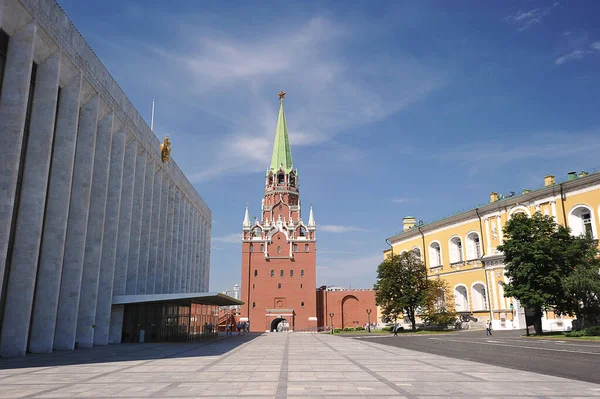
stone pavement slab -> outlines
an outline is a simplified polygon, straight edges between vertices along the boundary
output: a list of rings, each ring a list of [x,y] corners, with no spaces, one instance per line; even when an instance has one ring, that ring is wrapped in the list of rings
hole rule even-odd
[[[0,359],[0,398],[106,398],[110,397],[133,398],[213,398],[236,397],[261,398],[406,398],[410,399],[459,398],[557,398],[600,397],[600,385],[466,361],[358,340],[319,334],[271,333],[262,335],[235,336],[204,344],[153,344],[119,345],[43,355],[32,355],[18,359]]]

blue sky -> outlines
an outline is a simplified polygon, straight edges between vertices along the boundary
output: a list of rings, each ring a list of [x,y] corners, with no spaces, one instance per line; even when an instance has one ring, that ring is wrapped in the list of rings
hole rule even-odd
[[[171,136],[173,156],[214,213],[210,291],[227,289],[240,281],[240,235],[245,203],[249,202],[251,215],[258,215],[276,126],[279,89],[287,90],[286,111],[294,164],[299,171],[303,204],[313,203],[318,230],[317,283],[368,288],[375,282],[375,270],[387,246],[383,239],[400,231],[402,218],[408,214],[428,222],[488,201],[491,190],[506,193],[541,186],[545,173],[563,177],[567,172],[600,168],[600,24],[600,3],[595,1],[432,1],[396,2],[217,2],[177,1],[177,9],[161,1],[101,1],[63,0],[59,2],[149,124],[152,98],[156,98],[155,134]]]

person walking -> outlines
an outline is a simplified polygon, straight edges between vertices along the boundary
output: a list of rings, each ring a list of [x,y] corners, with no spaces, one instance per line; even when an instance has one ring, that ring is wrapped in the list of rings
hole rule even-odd
[[[492,325],[491,321],[488,321],[486,325],[486,336],[492,336]]]
[[[394,336],[396,337],[398,333],[397,330],[398,332],[398,327],[396,323],[395,323],[393,327]]]
[[[242,326],[241,322],[238,322],[237,327],[238,335],[242,334],[241,333]]]

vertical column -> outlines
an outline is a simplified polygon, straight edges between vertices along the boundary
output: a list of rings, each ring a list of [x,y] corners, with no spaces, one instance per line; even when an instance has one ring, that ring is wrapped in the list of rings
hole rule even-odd
[[[165,256],[165,250],[167,226],[168,199],[169,183],[167,176],[163,173],[161,173],[162,177],[160,203],[159,216],[158,247],[156,265],[155,287],[153,293],[159,294],[163,292]]]
[[[157,164],[156,167],[157,170],[154,175],[154,179],[152,207],[152,219],[150,225],[150,237],[148,261],[147,281],[145,293],[150,294],[156,293],[155,288],[157,277],[157,263],[158,245],[159,229],[161,221],[160,218],[162,186],[162,170]]]
[[[551,202],[550,200],[551,208],[551,213],[553,218],[556,223],[558,222],[557,217],[557,213],[556,202],[557,201],[553,200]]]
[[[165,252],[163,266],[163,276],[162,293],[170,293],[170,280],[172,264],[173,242],[174,219],[175,203],[175,183],[169,180],[168,201],[166,230],[165,235]]]
[[[176,293],[177,266],[180,254],[179,249],[179,244],[181,235],[180,230],[180,226],[182,226],[182,223],[180,223],[181,217],[181,192],[176,188],[175,197],[174,210],[173,231],[172,250],[170,270],[169,293]]]
[[[109,335],[109,343],[121,343],[122,327],[123,323],[124,311],[124,305],[114,305],[111,310],[110,328]]]
[[[83,347],[91,347],[93,343],[93,338],[100,263],[103,244],[105,212],[106,206],[110,156],[114,119],[114,113],[112,112],[99,122],[97,130],[89,211],[86,239],[77,324],[76,341]]]
[[[196,210],[194,209],[193,215],[194,217],[192,240],[191,273],[191,278],[189,278],[188,292],[197,292],[195,289],[195,285],[197,269],[196,267],[197,263],[197,237],[198,219],[198,215]]]
[[[496,218],[497,218],[497,227],[499,240],[499,244],[502,245],[503,243],[503,236],[501,220],[501,216],[499,213]]]
[[[15,236],[6,295],[6,300],[0,350],[1,356],[21,356],[25,354],[29,332],[38,264],[45,207],[52,145],[53,141],[59,82],[61,53],[57,52],[45,60],[38,69],[32,107],[30,130],[26,151],[20,200],[16,221]]]
[[[0,137],[2,137],[2,144],[0,148],[0,296],[1,298],[12,220],[15,195],[19,169],[30,83],[37,26],[33,22],[12,35],[9,41],[3,81],[2,92],[0,96]]]
[[[486,217],[485,220],[485,227],[486,237],[487,249],[487,253],[488,255],[491,254],[492,250],[491,239],[491,234],[489,226],[489,218]]]
[[[203,268],[204,250],[204,246],[203,242],[205,221],[202,217],[200,229],[199,248],[199,274],[198,278],[197,285],[198,292],[203,292],[203,275],[204,271]]]
[[[136,293],[139,294],[145,294],[147,278],[149,251],[149,245],[152,215],[153,192],[155,169],[155,163],[148,153],[148,163],[146,166],[144,193],[144,199],[142,219],[141,237],[137,284]]]
[[[209,292],[210,264],[211,242],[211,227],[207,222],[206,229],[206,236],[204,241],[206,249],[204,261],[205,276],[204,277],[204,292]]]
[[[133,204],[131,226],[131,230],[129,240],[129,253],[127,265],[126,294],[131,295],[136,293],[140,250],[140,243],[142,219],[145,174],[146,166],[146,154],[142,147],[138,145],[138,153],[136,161],[135,179],[133,195]]]
[[[74,167],[64,259],[60,290],[54,342],[54,348],[58,350],[70,350],[74,348],[84,255],[91,190],[92,169],[94,158],[99,100],[97,95],[81,108]]]
[[[83,78],[79,75],[65,87],[61,91],[56,122],[47,197],[40,255],[38,269],[29,346],[29,350],[34,353],[52,353],[64,253],[75,153],[76,139],[80,108],[80,91]]]
[[[182,293],[182,280],[184,268],[183,266],[186,260],[186,247],[185,242],[187,237],[186,233],[187,219],[187,201],[183,192],[182,191],[181,198],[181,218],[179,230],[180,232],[180,237],[178,249],[177,275],[175,293]]]
[[[201,249],[200,245],[201,235],[201,230],[203,221],[200,212],[198,215],[197,237],[196,240],[196,265],[195,263],[196,273],[194,283],[194,292],[200,292],[200,284],[199,286],[201,271],[201,266],[200,262],[201,258]]]
[[[188,254],[187,277],[185,287],[186,285],[186,292],[191,292],[191,283],[193,279],[193,266],[192,268],[194,257],[194,250],[195,246],[194,243],[195,232],[196,212],[195,207],[191,204],[191,214],[189,248]]]
[[[133,200],[137,154],[137,141],[133,138],[126,146],[124,158],[122,183],[121,192],[121,200],[119,208],[119,217],[116,247],[116,255],[113,288],[113,295],[124,295],[126,291],[127,271],[132,216]]]
[[[122,189],[122,183],[126,136],[126,130],[121,130],[113,136],[110,154],[108,189],[106,204],[104,228],[102,242],[102,249],[98,284],[96,310],[94,322],[95,326],[93,340],[94,345],[108,345],[110,317],[113,288],[117,241]]]
[[[181,288],[180,292],[186,292],[186,282],[188,277],[187,272],[187,266],[189,262],[189,256],[190,236],[191,214],[191,207],[190,203],[186,201],[186,223],[184,227],[185,231],[184,250],[184,261],[182,265],[182,269]]]

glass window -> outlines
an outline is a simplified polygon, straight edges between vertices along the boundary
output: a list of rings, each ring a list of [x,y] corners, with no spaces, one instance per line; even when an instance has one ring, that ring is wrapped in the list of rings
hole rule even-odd
[[[284,271],[282,268],[280,271],[280,277],[284,277]]]
[[[250,244],[249,248],[249,252],[253,252],[253,244]]]
[[[258,275],[258,270],[254,270],[254,277],[257,277]]]
[[[264,252],[264,244],[261,244],[260,248],[261,252]]]
[[[254,308],[256,308],[256,304],[254,301],[252,304],[253,309]]]
[[[304,271],[302,268],[301,273],[301,277],[304,277]]]
[[[307,243],[305,246],[305,252],[309,252],[309,246]]]
[[[277,246],[277,252],[278,254],[281,253],[281,247],[279,246]]]
[[[275,274],[273,269],[272,271],[271,269],[270,276],[273,278]]]
[[[294,252],[298,252],[298,245],[296,244],[294,244],[294,248],[293,246]]]
[[[278,283],[278,289],[281,289],[282,285],[281,283]]]
[[[292,270],[290,270],[290,277],[294,277],[294,271]]]
[[[301,302],[301,307],[304,308],[305,306],[304,302]]]

